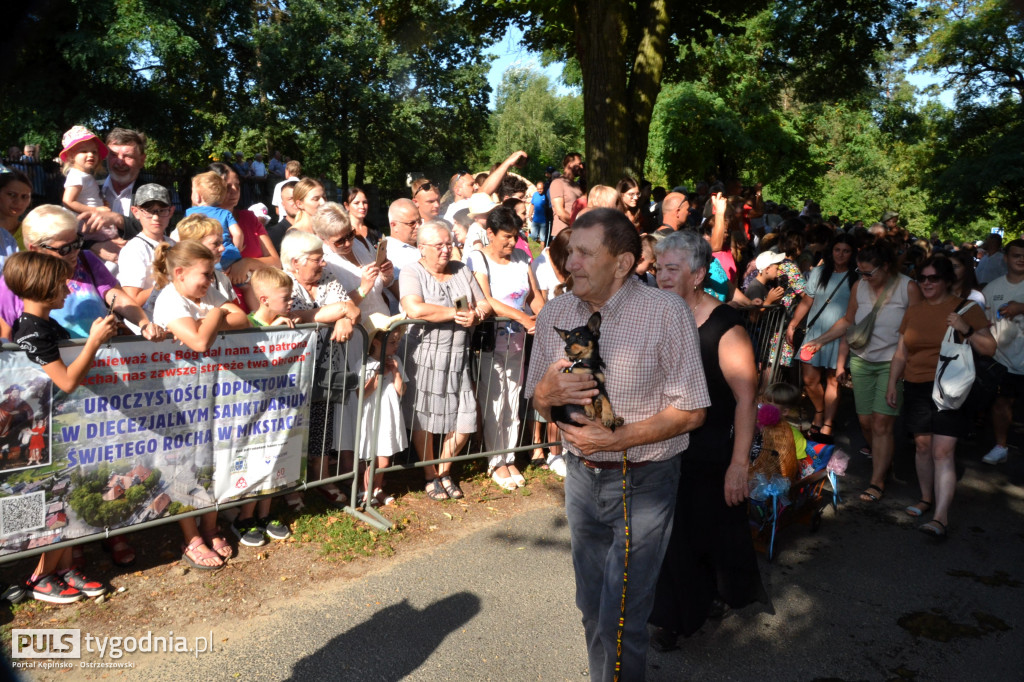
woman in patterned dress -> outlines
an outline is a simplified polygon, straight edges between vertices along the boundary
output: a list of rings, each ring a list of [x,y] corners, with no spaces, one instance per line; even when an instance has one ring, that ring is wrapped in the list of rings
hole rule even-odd
[[[417,262],[402,268],[399,278],[402,308],[409,317],[435,324],[413,326],[409,334],[409,347],[414,361],[408,365],[411,389],[407,394],[412,396],[412,443],[421,461],[434,460],[434,434],[444,434],[439,458],[455,457],[476,430],[476,404],[471,377],[469,357],[470,328],[491,314],[492,310],[479,285],[463,262],[451,261],[452,233],[444,221],[430,221],[418,230],[417,243],[421,256]],[[427,495],[433,500],[460,499],[465,495],[450,476],[451,466],[449,462],[425,467]],[[459,312],[455,302],[463,296],[466,300],[466,308]]]

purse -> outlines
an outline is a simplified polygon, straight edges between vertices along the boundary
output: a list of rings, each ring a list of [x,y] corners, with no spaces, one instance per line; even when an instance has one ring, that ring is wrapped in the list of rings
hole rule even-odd
[[[329,341],[321,345],[314,368],[314,381],[310,401],[318,403],[344,403],[351,392],[359,388],[360,376],[358,372],[344,371],[334,371],[333,362],[334,355],[332,349],[336,341]],[[324,354],[327,354],[327,369],[323,369]]]
[[[941,345],[932,394],[932,398],[938,410],[955,410],[960,408],[967,399],[975,379],[975,367],[972,347],[966,338],[961,342],[956,341],[957,334],[953,327],[949,325]],[[956,312],[961,315],[976,303],[969,301]]]
[[[860,321],[847,328],[846,333],[846,339],[850,349],[859,350],[867,346],[871,338],[875,321],[879,310],[889,298],[899,280],[898,276],[893,276],[893,280],[877,298],[869,314]]]
[[[495,352],[497,336],[496,323],[484,320],[480,322],[474,329],[471,339],[470,347],[472,351],[479,353],[491,353]],[[487,274],[490,281],[490,275],[488,262],[485,255],[481,253]]]

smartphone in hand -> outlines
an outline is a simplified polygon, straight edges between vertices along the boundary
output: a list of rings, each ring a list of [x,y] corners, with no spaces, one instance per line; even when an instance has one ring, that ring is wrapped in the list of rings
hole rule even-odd
[[[387,259],[386,248],[387,237],[383,237],[377,247],[375,266],[380,268]]]

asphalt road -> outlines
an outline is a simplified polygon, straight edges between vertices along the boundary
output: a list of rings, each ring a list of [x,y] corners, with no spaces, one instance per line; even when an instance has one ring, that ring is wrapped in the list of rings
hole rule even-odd
[[[979,463],[980,453],[965,458],[966,470],[958,488],[949,540],[939,543],[921,534],[901,509],[918,498],[913,485],[890,482],[886,498],[873,506],[854,500],[868,465],[856,456],[843,486],[848,502],[826,513],[819,533],[797,525],[780,534],[778,557],[761,567],[773,604],[752,606],[707,625],[674,652],[649,656],[649,680],[1024,680],[1024,462],[1018,454],[1005,469]],[[316,595],[304,595],[249,623],[213,624],[217,652],[200,656],[137,657],[142,666],[123,677],[153,680],[231,679],[254,680],[578,680],[587,678],[582,631],[574,604],[568,534],[562,509],[549,507],[484,527],[461,540],[428,550],[361,580],[330,585]]]
[[[802,526],[789,527],[778,537],[779,553],[773,563],[761,562],[772,605],[754,605],[710,624],[671,653],[651,653],[648,680],[1024,680],[1024,456],[1012,450],[1010,464],[994,468],[979,462],[984,449],[969,442],[961,448],[965,472],[958,486],[947,542],[937,542],[916,531],[917,523],[901,510],[919,497],[915,484],[890,482],[882,502],[868,505],[855,499],[866,480],[868,462],[856,454],[841,488],[845,499],[837,514],[827,511],[817,534]],[[194,658],[183,654],[131,657],[139,666],[131,671],[109,672],[108,679],[182,680],[581,680],[587,677],[582,630],[573,600],[574,585],[565,516],[559,507],[531,511],[484,527],[459,540],[421,551],[361,579],[326,583],[319,593],[295,595],[247,622],[211,623],[195,630],[214,630],[215,652]]]

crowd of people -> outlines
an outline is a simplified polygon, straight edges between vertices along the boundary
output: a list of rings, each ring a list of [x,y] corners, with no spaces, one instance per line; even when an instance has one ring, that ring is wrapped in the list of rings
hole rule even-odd
[[[743,514],[762,367],[770,360],[790,369],[786,378],[806,396],[809,440],[832,442],[842,387],[849,379],[872,476],[860,499],[870,504],[883,498],[896,444],[895,420],[901,413],[914,440],[921,500],[906,509],[932,537],[945,538],[955,489],[954,452],[978,410],[992,408],[994,445],[984,462],[1005,462],[1013,403],[1024,386],[1024,358],[1000,352],[990,325],[1024,313],[1024,241],[992,235],[981,245],[912,238],[889,210],[874,225],[823,217],[812,201],[797,209],[763,200],[761,186],[717,181],[667,190],[626,177],[613,186],[586,184],[583,157],[574,152],[536,181],[522,176],[527,155],[517,151],[485,173],[455,172],[444,185],[422,176],[411,182],[409,196],[390,203],[387,228],[369,225],[367,193],[356,186],[331,202],[322,183],[304,175],[297,160],[266,169],[259,155],[244,167],[216,162],[192,177],[191,204],[179,221],[171,188],[138,182],[146,157],[145,135],[117,128],[103,140],[79,125],[66,132],[60,156],[68,174],[62,205],[36,205],[33,180],[13,165],[0,175],[0,336],[20,344],[60,388],[71,390],[85,378],[81,361],[118,330],[112,312],[133,332],[155,342],[170,338],[204,352],[220,330],[322,322],[322,341],[346,342],[361,324],[371,341],[362,424],[381,424],[358,439],[366,446],[356,453],[354,404],[311,404],[308,478],[313,481],[353,469],[355,459],[383,468],[409,446],[424,465],[426,495],[436,501],[464,497],[453,462],[477,433],[488,455],[487,475],[508,492],[527,485],[513,449],[527,447],[530,465],[566,474],[620,466],[602,455],[638,444],[638,465],[679,460],[658,479],[686,501],[649,518],[674,530],[651,546],[649,581],[666,595],[651,619],[671,636],[693,633],[716,608],[748,604],[763,592]],[[612,402],[626,419],[615,448],[594,445],[590,427],[555,422],[549,407],[593,399],[587,375],[548,376],[564,353],[552,330],[598,310],[604,315],[600,347],[610,366],[634,358],[625,375],[607,379]],[[941,341],[949,326],[968,341],[993,380],[960,410],[938,410],[931,398]],[[44,553],[26,587],[38,599],[66,603],[104,588],[84,575],[76,553],[70,549]],[[234,553],[213,512],[183,522],[183,560],[198,571],[219,569]],[[652,418],[638,385],[671,397],[692,433],[655,448],[629,428],[631,421]],[[247,547],[288,536],[289,529],[267,499],[244,506],[230,528]],[[786,310],[786,324],[775,331],[770,358],[758,357],[746,328],[769,305]],[[242,179],[281,172],[268,207],[239,208]],[[665,346],[691,345],[702,361],[681,375],[669,355],[648,357],[636,349],[664,337]],[[359,505],[392,504],[383,475],[366,473]],[[89,339],[79,359],[65,367],[55,349],[63,338]],[[343,342],[320,356],[318,371],[346,367]],[[109,545],[117,564],[131,564],[134,551],[122,536]],[[585,621],[601,611],[601,594],[579,594]],[[627,618],[628,628],[646,621],[653,604],[641,601]],[[347,497],[334,484],[315,488],[331,504],[344,505]],[[659,312],[622,310],[623,299],[657,303]],[[387,331],[402,317],[425,321],[402,332]],[[706,509],[716,510],[716,526],[696,522]],[[574,547],[584,539],[581,522],[573,526]],[[292,494],[283,503],[301,509],[302,497]]]

